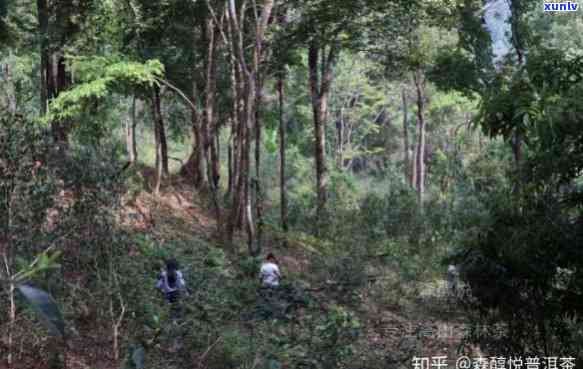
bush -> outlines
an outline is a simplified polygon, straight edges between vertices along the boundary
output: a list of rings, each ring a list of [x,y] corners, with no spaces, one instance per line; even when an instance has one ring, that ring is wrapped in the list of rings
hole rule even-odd
[[[512,192],[503,190],[492,196],[489,206],[492,227],[481,228],[477,235],[465,239],[465,250],[455,258],[460,265],[462,279],[468,284],[470,292],[463,300],[469,309],[478,313],[476,319],[484,325],[502,325],[502,333],[495,336],[488,334],[473,339],[488,345],[499,353],[528,352],[547,356],[551,353],[556,356],[571,355],[579,350],[576,338],[578,334],[573,328],[581,324],[580,318],[583,311],[583,291],[581,287],[582,256],[579,246],[583,232],[582,222],[574,222],[558,198],[548,193],[531,193],[518,197]],[[572,271],[565,275],[564,270]]]

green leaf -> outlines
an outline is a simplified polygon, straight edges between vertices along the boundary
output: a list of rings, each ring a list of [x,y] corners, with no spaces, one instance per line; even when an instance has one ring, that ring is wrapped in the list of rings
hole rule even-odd
[[[277,142],[277,133],[275,129],[273,130],[266,130],[266,134],[265,147],[267,151],[271,154],[274,154],[277,150],[278,147]]]
[[[47,293],[43,291],[27,285],[19,285],[18,289],[28,302],[43,319],[42,319],[48,329],[50,334],[54,336],[59,336],[63,337],[65,333],[65,324],[61,313],[54,299]]]

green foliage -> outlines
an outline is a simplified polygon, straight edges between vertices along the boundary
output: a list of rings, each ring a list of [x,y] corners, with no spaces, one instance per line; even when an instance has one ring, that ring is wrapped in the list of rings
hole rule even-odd
[[[443,49],[436,58],[436,62],[432,69],[428,72],[428,78],[444,91],[458,91],[470,98],[474,98],[476,93],[482,88],[479,76],[479,71],[469,55],[461,49],[450,50],[448,49]]]
[[[157,80],[164,74],[164,66],[158,60],[149,60],[144,63],[135,62],[124,60],[119,57],[95,57],[87,58],[75,57],[70,60],[72,70],[78,77],[80,82],[71,89],[60,93],[58,97],[51,101],[49,112],[44,119],[45,123],[55,120],[64,120],[74,118],[81,114],[88,104],[101,99],[115,92],[124,94],[136,90],[146,91],[148,88],[158,84]]]
[[[224,268],[224,267],[226,263],[226,257],[225,252],[220,249],[214,248],[212,249],[211,249],[207,256],[206,263],[206,265],[213,268],[220,269]]]
[[[245,256],[240,260],[239,267],[244,275],[247,277],[255,279],[258,277],[258,272],[260,268],[261,262],[260,257]]]
[[[580,189],[576,180],[581,170],[580,134],[574,128],[579,122],[580,103],[574,96],[580,96],[582,70],[580,58],[563,50],[548,48],[540,38],[532,37],[525,26],[525,15],[530,11],[523,1],[514,4],[513,32],[522,38],[518,46],[531,48],[522,66],[510,57],[496,73],[486,69],[479,78],[486,83],[477,90],[481,96],[480,111],[477,121],[488,135],[502,137],[510,143],[518,137],[527,145],[524,156],[509,176],[507,154],[495,146],[471,163],[458,191],[464,193],[454,204],[456,226],[465,231],[458,233],[461,247],[455,258],[461,265],[462,277],[469,285],[468,295],[464,299],[471,311],[478,313],[474,320],[488,325],[502,324],[502,336],[495,338],[492,332],[471,339],[498,352],[508,353],[527,350],[531,352],[560,354],[578,350],[571,318],[581,316],[581,305],[575,302],[582,297],[576,281],[581,255],[575,245],[580,242]],[[454,87],[462,91],[475,89],[471,80]],[[564,287],[564,270],[569,270],[568,287]],[[479,60],[478,50],[474,49],[473,56]]]
[[[258,259],[236,255],[200,238],[198,229],[178,211],[165,209],[165,191],[180,191],[185,182],[171,175],[151,210],[156,224],[142,232],[125,226],[121,198],[135,199],[146,187],[148,168],[136,167],[122,172],[122,122],[131,96],[145,101],[165,77],[185,93],[204,116],[206,97],[216,99],[210,133],[219,138],[222,179],[227,178],[227,148],[237,150],[233,88],[229,40],[238,38],[225,24],[215,32],[216,94],[206,96],[211,19],[222,23],[223,2],[186,2],[178,0],[78,1],[74,8],[61,1],[51,2],[48,35],[40,35],[34,1],[0,1],[0,94],[17,105],[18,115],[0,117],[0,251],[7,249],[9,273],[1,279],[34,283],[38,290],[21,284],[23,294],[48,322],[53,333],[63,334],[56,306],[62,306],[73,333],[111,328],[110,323],[120,319],[121,344],[128,368],[172,368],[192,366],[193,361],[210,368],[348,368],[364,356],[357,345],[369,317],[364,310],[390,305],[418,295],[420,282],[443,278],[443,263],[458,260],[471,291],[464,301],[473,322],[506,323],[505,340],[485,342],[491,352],[555,351],[571,355],[581,351],[581,224],[583,151],[582,106],[581,16],[559,17],[535,14],[533,2],[512,0],[514,45],[525,56],[520,64],[514,51],[496,68],[492,64],[491,41],[479,18],[484,1],[417,1],[341,0],[291,1],[277,7],[268,27],[260,63],[263,100],[257,114],[263,126],[261,173],[266,229],[275,229],[280,217],[278,154],[279,107],[273,90],[274,76],[285,77],[284,128],[287,134],[287,191],[289,202],[289,233],[263,233],[270,248],[285,240],[292,259],[296,250],[310,253],[297,264],[310,273],[295,272],[284,282],[282,299],[264,309],[270,319],[243,321],[258,306],[257,284]],[[313,116],[306,65],[306,44],[315,44],[323,56],[333,48],[341,51],[334,62],[326,128],[328,180],[328,210],[325,222],[316,223]],[[426,73],[427,152],[426,202],[421,210],[408,180],[404,152],[411,154],[418,138],[414,128],[417,110],[410,78],[415,69]],[[48,128],[32,124],[40,112],[41,44],[47,47],[51,58],[65,55],[68,89],[50,98],[49,112],[42,120],[73,128],[67,151],[57,151]],[[162,94],[162,107],[172,156],[185,162],[192,149],[191,132],[202,126],[173,94]],[[184,314],[177,324],[171,323],[172,310],[152,287],[164,259],[177,257],[193,294],[183,297]],[[138,136],[139,159],[150,164],[156,155],[148,113],[137,114],[137,121],[146,123]],[[252,42],[257,8],[249,6],[241,22],[243,43]],[[524,142],[522,161],[514,160],[507,144],[518,137]],[[51,272],[59,255],[63,278]],[[295,283],[319,290],[312,295],[303,292]],[[23,336],[23,345],[44,340]],[[479,124],[490,140],[470,128]],[[401,93],[408,104],[406,118]],[[403,130],[410,135],[405,148]]]

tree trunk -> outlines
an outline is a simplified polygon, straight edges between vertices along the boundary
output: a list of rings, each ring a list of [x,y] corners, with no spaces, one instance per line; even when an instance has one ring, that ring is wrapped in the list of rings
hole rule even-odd
[[[245,179],[243,183],[244,189],[244,207],[246,211],[245,221],[248,238],[248,248],[250,255],[255,256],[259,253],[255,249],[256,230],[252,215],[252,211],[249,179],[251,155],[251,130],[254,124],[255,112],[256,91],[254,90],[257,89],[255,76],[254,75],[247,78],[247,85],[245,109],[245,134],[244,157],[244,164],[242,167],[244,174],[240,175]]]
[[[199,126],[201,119],[198,111],[193,111],[191,115],[191,122],[193,138],[193,143],[192,152],[187,162],[181,170],[181,174],[192,177],[195,188],[201,188],[207,185],[206,163],[204,159],[203,135],[201,127]]]
[[[256,94],[255,125],[255,201],[255,205],[257,224],[256,251],[253,252],[259,255],[262,245],[263,217],[263,204],[261,180],[261,154],[262,132],[262,128],[260,118],[260,111],[262,102],[261,91],[260,91],[262,87],[259,80],[258,81]]]
[[[41,93],[40,106],[40,110],[42,115],[46,114],[48,107],[48,79],[50,67],[49,66],[49,46],[48,21],[49,17],[47,0],[37,0],[37,15],[39,24],[40,46],[40,62],[41,84],[40,95]]]
[[[403,86],[402,91],[402,98],[403,120],[403,136],[404,170],[405,179],[412,185],[410,173],[410,167],[411,169],[410,163],[409,146],[408,123],[408,113],[407,98],[405,89]]]
[[[163,175],[168,177],[169,173],[169,168],[168,147],[165,127],[164,118],[161,108],[161,101],[160,92],[161,91],[157,90],[156,97],[156,108],[158,112],[157,127],[159,131],[160,147],[160,152],[162,164]]]
[[[2,74],[5,76],[3,85],[4,87],[4,91],[6,99],[6,106],[10,115],[15,116],[17,109],[17,94],[16,87],[12,78],[11,66],[8,63],[3,66],[0,65],[4,70],[0,72]]]
[[[522,159],[522,140],[520,135],[518,132],[514,132],[511,139],[511,145],[514,159],[517,170],[520,170],[520,166]]]
[[[414,74],[414,79],[417,95],[417,110],[418,132],[416,159],[416,177],[415,186],[418,198],[418,203],[421,210],[423,208],[425,176],[425,165],[424,161],[425,157],[425,132],[424,109],[424,80],[422,71],[419,67]]]
[[[286,178],[286,130],[284,116],[284,76],[279,76],[276,87],[278,95],[279,107],[279,140],[280,162],[280,196],[281,218],[281,226],[284,232],[288,232],[288,216],[287,201]]]
[[[338,119],[336,123],[337,138],[336,149],[336,153],[337,157],[336,159],[337,163],[336,163],[338,170],[342,170],[344,166],[344,159],[343,155],[344,147],[343,149],[344,137],[344,107],[341,106]]]
[[[420,127],[420,123],[417,119],[415,130],[415,141],[412,145],[413,147],[413,156],[409,166],[410,176],[410,184],[412,188],[416,189],[418,171],[417,168],[417,159],[418,147]]]
[[[221,164],[220,159],[220,134],[217,127],[216,133],[213,133],[214,137],[211,141],[211,162],[214,188],[217,192],[219,190],[220,178],[220,168]]]
[[[203,132],[203,143],[205,159],[208,173],[207,176],[211,187],[217,184],[218,174],[215,170],[213,156],[214,144],[212,135],[213,131],[219,132],[213,129],[213,125],[215,121],[215,105],[216,77],[216,62],[215,58],[216,48],[216,40],[215,36],[216,26],[211,18],[206,21],[204,36],[207,43],[206,56],[205,64],[206,68],[205,89],[204,93],[205,97],[205,111],[202,128]],[[210,191],[215,191],[213,187]]]
[[[202,119],[200,111],[193,109],[191,113],[192,141],[192,151],[187,161],[180,171],[180,174],[187,177],[191,177],[195,188],[199,189],[206,186],[207,182],[204,155],[203,134],[201,124]],[[195,62],[192,68],[192,82],[191,91],[192,95],[191,100],[193,106],[198,106],[198,100],[199,92],[195,76],[197,75],[199,66]],[[193,60],[197,60],[198,56],[199,44],[198,36],[199,32],[198,23],[192,30],[192,40]]]
[[[384,133],[384,151],[385,149],[384,157],[382,161],[382,167],[388,168],[390,162],[391,156],[391,129],[392,125],[391,120],[392,118],[388,112],[387,108],[383,107],[379,115],[379,119],[378,123],[383,127]]]
[[[226,197],[230,199],[234,186],[234,165],[233,150],[234,134],[235,126],[234,128],[235,121],[232,115],[229,120],[230,128],[230,133],[228,141],[227,152],[228,181]]]
[[[159,88],[155,87],[152,93],[152,99],[151,103],[152,107],[152,116],[154,123],[154,133],[155,141],[156,157],[155,161],[156,175],[156,180],[154,190],[155,195],[158,195],[160,191],[161,183],[164,172],[163,165],[163,156],[162,141],[160,125],[163,125],[160,107],[160,99]]]
[[[510,21],[511,29],[511,42],[517,55],[517,62],[519,66],[524,66],[524,56],[526,52],[526,43],[523,41],[520,23],[520,18],[523,16],[519,1],[514,0],[509,2],[511,13]],[[521,186],[523,179],[521,166],[522,160],[522,143],[523,139],[518,127],[516,127],[512,135],[510,142],[516,166],[516,172],[518,175],[519,180],[515,184],[515,191],[518,192]]]
[[[12,369],[14,364],[14,331],[16,320],[16,314],[15,293],[16,287],[14,283],[8,283],[8,298],[9,302],[8,319],[8,325],[6,342],[7,348],[7,363],[8,369]],[[8,280],[12,277],[11,266],[11,262],[8,255],[9,251],[9,247],[7,243],[3,254],[4,264],[6,275],[6,280]],[[10,240],[9,238],[6,239]]]
[[[248,172],[244,169],[245,165],[246,126],[244,118],[242,98],[245,91],[244,83],[242,79],[240,68],[236,65],[234,72],[234,84],[236,107],[236,118],[233,129],[235,130],[233,154],[233,188],[231,196],[231,212],[227,231],[229,240],[232,242],[234,231],[241,226],[245,217],[244,211],[245,187]]]
[[[332,82],[332,66],[336,59],[337,45],[330,46],[329,54],[326,56],[324,52],[321,53],[320,46],[316,40],[312,40],[309,46],[308,53],[309,75],[309,83],[313,114],[314,123],[315,145],[315,158],[317,189],[317,226],[321,225],[325,215],[325,210],[327,199],[328,170],[326,165],[325,150],[326,145],[325,140],[325,129],[328,112],[328,100],[331,82]],[[319,76],[320,69],[322,75]]]
[[[208,45],[206,59],[205,98],[205,111],[202,128],[202,143],[204,158],[207,169],[207,173],[208,185],[217,223],[217,235],[222,238],[222,218],[220,205],[218,200],[219,170],[219,156],[217,144],[218,140],[215,140],[215,136],[218,137],[219,132],[215,109],[216,102],[215,98],[216,86],[216,61],[215,57],[217,44],[216,39],[217,26],[210,17],[205,24],[205,34]]]
[[[70,79],[66,72],[64,57],[59,49],[51,52],[50,37],[51,37],[49,23],[51,15],[48,0],[37,0],[37,7],[39,27],[39,33],[41,38],[40,47],[41,89],[41,113],[44,114],[48,111],[49,102],[56,97],[70,85]],[[54,141],[59,148],[64,151],[68,149],[68,136],[70,129],[68,122],[58,121],[51,121],[51,129]]]
[[[126,142],[128,154],[128,161],[133,164],[137,159],[137,152],[136,139],[135,132],[137,124],[137,99],[134,95],[132,102],[130,117],[126,121]]]
[[[254,247],[255,233],[254,223],[252,217],[249,180],[251,131],[255,126],[256,112],[257,106],[258,83],[261,79],[260,68],[265,31],[269,21],[274,2],[273,0],[268,0],[264,2],[260,18],[256,18],[255,36],[252,61],[248,64],[246,48],[244,44],[244,36],[243,23],[239,21],[235,0],[228,0],[228,19],[231,43],[230,52],[235,65],[236,99],[241,102],[238,117],[240,152],[239,171],[232,206],[233,205],[228,232],[231,241],[235,223],[241,211],[243,212],[243,220],[248,234],[248,248],[251,255],[255,255],[260,251]],[[246,13],[246,3],[244,2],[239,10],[242,15]]]
[[[233,237],[235,229],[240,228],[243,222],[244,214],[244,198],[245,194],[244,183],[246,180],[243,168],[244,164],[245,126],[243,107],[243,100],[245,92],[245,84],[243,80],[243,67],[244,61],[241,60],[240,50],[242,49],[242,37],[239,33],[236,17],[236,12],[234,4],[231,1],[228,5],[228,22],[227,22],[230,45],[229,51],[231,56],[231,85],[233,97],[233,107],[234,115],[232,123],[233,150],[232,155],[232,188],[230,194],[230,200],[231,210],[227,226],[227,235],[229,243],[232,244]]]
[[[231,169],[229,182],[228,199],[234,199],[235,188],[238,181],[238,166],[239,138],[239,131],[240,103],[238,91],[238,66],[231,59],[231,90],[233,98],[230,124],[230,151]]]

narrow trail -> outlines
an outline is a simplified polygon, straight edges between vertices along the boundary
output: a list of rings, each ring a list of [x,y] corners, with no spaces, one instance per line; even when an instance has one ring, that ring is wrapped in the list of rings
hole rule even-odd
[[[419,284],[419,294],[415,296],[403,296],[397,304],[380,304],[372,298],[374,283],[364,289],[361,306],[366,306],[358,311],[365,327],[360,344],[386,357],[387,363],[406,365],[413,355],[429,357],[446,355],[452,361],[459,355],[461,350],[460,346],[467,324],[463,312],[448,296],[445,279],[429,284]],[[199,200],[195,202],[196,194],[185,182],[175,181],[172,186],[165,188],[158,198],[148,193],[140,193],[132,205],[127,207],[127,212],[137,212],[145,214],[145,219],[152,219],[153,225],[146,222],[135,222],[134,226],[163,240],[165,235],[172,233],[177,236],[190,237],[193,233],[211,243],[216,243],[213,237],[216,230],[216,223],[211,212],[205,211]],[[265,244],[270,245],[270,250],[277,253],[285,273],[295,278],[294,282],[309,290],[325,307],[337,303],[328,291],[326,281],[310,280],[311,251],[301,247],[301,242],[288,242],[288,247],[280,247],[280,235],[267,232]]]
[[[357,315],[362,324],[362,331],[357,342],[358,347],[368,354],[383,358],[390,367],[403,368],[410,367],[412,356],[423,357],[447,356],[450,362],[460,355],[460,345],[466,325],[463,312],[448,298],[444,280],[429,284],[411,283],[411,287],[417,285],[413,293],[405,291],[408,286],[403,288],[403,296],[395,295],[390,285],[384,285],[383,278],[370,283],[360,291],[359,304],[350,307]],[[216,223],[210,211],[205,210],[205,205],[189,184],[175,177],[157,196],[145,191],[140,192],[132,198],[127,198],[119,215],[119,222],[135,233],[149,236],[163,248],[170,241],[178,239],[184,240],[186,244],[196,245],[201,242],[216,246]],[[344,304],[331,281],[316,280],[311,274],[313,250],[302,247],[302,242],[297,240],[287,243],[287,247],[280,247],[280,235],[267,232],[265,236],[269,250],[277,253],[283,271],[293,283],[309,291],[325,311],[331,306]],[[69,344],[70,350],[67,356],[69,369],[111,369],[119,367],[108,350],[111,344],[110,333],[107,326],[88,325],[82,337],[72,339]],[[160,353],[170,355],[180,349],[174,341],[158,347]],[[239,255],[234,254],[233,250],[224,250],[229,262],[225,268],[233,268]],[[139,249],[131,249],[132,256],[141,257]],[[397,271],[385,271],[388,280]],[[236,270],[228,269],[227,274],[240,275]],[[249,323],[242,321],[234,324],[246,327]],[[195,358],[205,353],[190,353]],[[240,255],[247,249],[241,246]],[[244,236],[239,239],[244,246]],[[186,250],[168,250],[174,252]],[[147,173],[143,176],[148,179]]]

